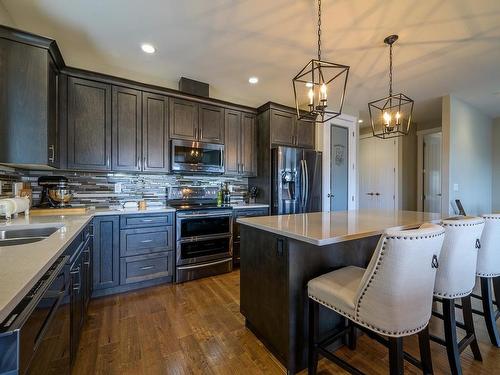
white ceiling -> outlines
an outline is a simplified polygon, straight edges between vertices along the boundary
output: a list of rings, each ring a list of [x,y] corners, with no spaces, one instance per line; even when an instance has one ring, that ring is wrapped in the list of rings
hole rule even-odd
[[[316,2],[312,0],[102,0],[0,0],[7,15],[16,27],[56,39],[68,65],[120,76],[144,82],[176,88],[179,77],[184,76],[210,83],[212,96],[257,107],[270,99],[290,106],[293,102],[291,79],[316,53]],[[424,104],[445,94],[452,93],[471,103],[492,117],[500,116],[500,0],[432,0],[418,1],[396,0],[323,0],[323,59],[351,66],[346,103],[352,113],[365,109],[367,101],[387,95],[388,50],[382,42],[385,36],[396,32],[401,37],[394,50],[395,91],[402,91],[417,101],[439,112],[440,106]],[[149,42],[156,46],[157,54],[145,55],[140,48],[142,42]],[[259,85],[248,85],[248,76],[259,76]],[[433,114],[424,109],[423,115],[433,118]]]

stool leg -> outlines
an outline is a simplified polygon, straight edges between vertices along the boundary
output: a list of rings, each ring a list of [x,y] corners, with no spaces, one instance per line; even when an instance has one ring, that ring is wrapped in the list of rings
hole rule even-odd
[[[316,346],[318,341],[319,321],[319,304],[315,301],[309,298],[309,334],[308,357],[308,375],[315,375],[317,370],[318,358],[318,354]]]
[[[471,299],[470,295],[462,298],[462,310],[465,327],[467,336],[473,336],[474,338],[470,345],[472,351],[474,356],[474,359],[478,361],[482,361],[482,356],[478,344],[474,326],[472,308]]]
[[[355,325],[353,322],[349,322],[349,346],[348,346],[350,350],[356,350],[357,344],[357,330]]]
[[[429,327],[427,326],[426,328],[418,333],[419,347],[420,351],[420,355],[422,367],[422,371],[424,375],[433,375],[433,368],[432,364],[430,344]]]
[[[500,310],[500,276],[492,278],[494,293],[497,309]]]
[[[485,277],[481,277],[481,290],[483,309],[485,321],[490,339],[491,343],[496,347],[500,347],[500,338],[496,324],[496,314],[495,310],[493,306],[492,297],[492,290],[491,286],[490,279]],[[497,304],[500,303],[497,298]],[[500,286],[496,289],[500,289]]]
[[[462,371],[460,361],[460,354],[459,354],[457,338],[454,299],[443,299],[443,315],[445,335],[446,346],[449,363],[452,375],[462,375]]]
[[[403,339],[400,337],[397,338],[391,337],[389,339],[389,348],[390,370],[390,375],[400,375],[404,374],[404,360],[403,343]]]

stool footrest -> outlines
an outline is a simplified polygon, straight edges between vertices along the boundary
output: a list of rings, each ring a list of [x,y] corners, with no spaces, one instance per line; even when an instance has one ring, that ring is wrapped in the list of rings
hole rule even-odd
[[[319,353],[337,365],[351,374],[358,375],[364,375],[366,374],[362,372],[351,365],[350,364],[326,349],[321,347],[318,347],[317,349]]]

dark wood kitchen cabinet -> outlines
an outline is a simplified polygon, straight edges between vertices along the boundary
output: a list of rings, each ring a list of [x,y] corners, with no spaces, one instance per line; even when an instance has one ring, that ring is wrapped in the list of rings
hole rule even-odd
[[[199,104],[199,120],[198,125],[199,127],[198,140],[202,142],[217,143],[224,143],[224,108],[216,106],[204,104]]]
[[[120,255],[119,238],[120,234],[119,229],[119,216],[99,216],[94,218],[93,258],[93,289],[98,290],[110,288],[119,285],[119,276],[120,278],[119,267]]]
[[[176,139],[191,140],[196,141],[198,138],[198,112],[199,108],[198,103],[182,99],[174,98],[170,100],[170,137]]]
[[[288,112],[280,110],[272,109],[270,111],[270,131],[271,143],[277,145],[289,146],[294,147],[309,148],[313,149],[315,146],[315,123],[309,121],[299,120],[296,114],[292,112]]]
[[[90,80],[77,78],[69,76],[68,82],[67,145],[67,165],[69,169],[82,170],[106,171],[111,169],[111,147],[112,143],[111,104],[111,85]]]
[[[159,172],[169,172],[169,166],[168,121],[168,98],[165,96],[146,92],[142,92],[142,111],[143,115],[142,122],[142,151],[143,155],[142,168],[143,171]]]
[[[112,169],[126,171],[140,171],[142,159],[142,91],[117,86],[113,86],[112,91]]]
[[[225,168],[226,174],[249,176],[254,176],[257,174],[256,129],[256,120],[255,115],[234,110],[226,110],[225,119]]]
[[[172,98],[170,100],[170,138],[211,143],[224,143],[224,108],[218,106],[207,104],[200,104],[189,100]]]
[[[24,33],[0,25],[0,163],[19,165],[40,165],[58,167],[60,158],[58,135],[57,109],[59,65],[56,61],[59,54],[55,41]]]

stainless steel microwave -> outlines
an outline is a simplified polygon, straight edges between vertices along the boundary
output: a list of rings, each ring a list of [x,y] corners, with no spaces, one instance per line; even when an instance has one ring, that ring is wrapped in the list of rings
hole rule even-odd
[[[224,145],[208,143],[179,140],[172,140],[171,155],[171,168],[173,172],[192,172],[215,173],[224,173]]]

